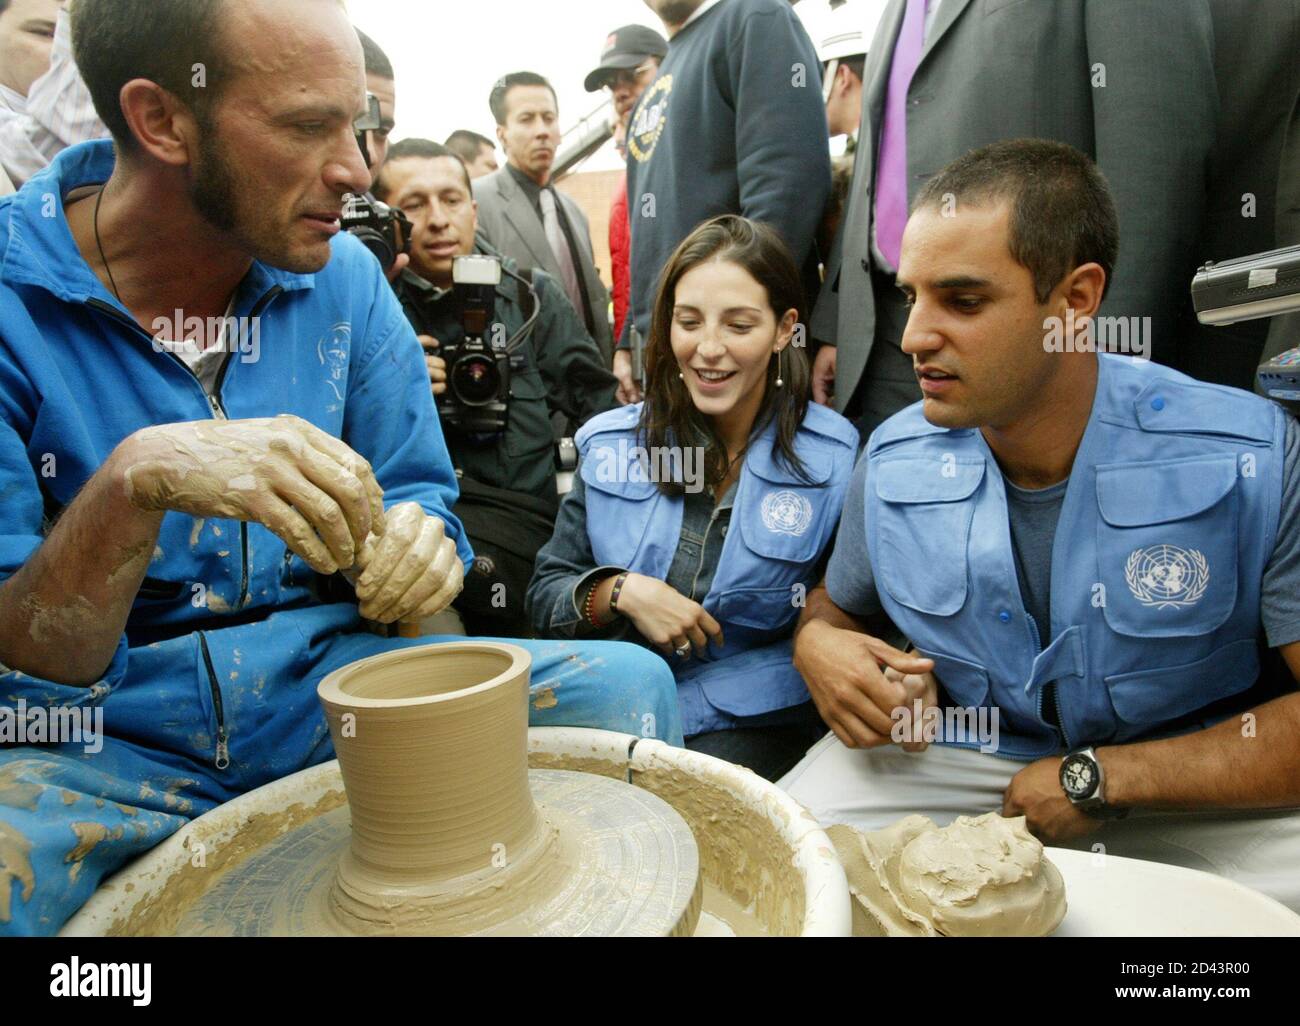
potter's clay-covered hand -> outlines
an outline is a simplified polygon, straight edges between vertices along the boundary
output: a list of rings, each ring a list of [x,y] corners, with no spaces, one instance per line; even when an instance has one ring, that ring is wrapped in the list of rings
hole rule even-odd
[[[280,537],[289,548],[325,575],[353,565],[366,538],[385,532],[382,491],[368,462],[343,442],[298,417],[282,416],[276,418],[167,424],[143,429],[131,437],[131,461],[125,476],[127,498],[136,508],[146,511],[176,511],[198,517],[219,517],[260,523]]]
[[[440,612],[458,595],[463,586],[463,565],[457,552],[454,539],[447,537],[444,523],[440,518],[428,515],[418,503],[408,502],[395,505],[387,511],[387,530],[383,536],[370,538],[359,554],[357,567],[361,572],[354,582],[362,617],[379,623],[415,622]]]

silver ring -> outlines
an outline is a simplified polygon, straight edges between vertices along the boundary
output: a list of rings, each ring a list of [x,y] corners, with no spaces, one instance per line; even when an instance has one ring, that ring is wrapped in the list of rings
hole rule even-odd
[[[679,647],[674,650],[677,656],[682,658],[686,658],[691,654],[692,648],[689,643],[680,647]]]

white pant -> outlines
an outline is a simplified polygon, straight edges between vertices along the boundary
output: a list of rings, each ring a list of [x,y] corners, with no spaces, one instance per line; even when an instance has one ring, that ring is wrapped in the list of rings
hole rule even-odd
[[[830,732],[778,784],[825,824],[842,823],[863,830],[880,829],[913,812],[927,816],[943,827],[959,815],[976,815],[1001,809],[1005,788],[1025,763],[940,744],[932,745],[922,753],[909,754],[894,745],[870,750],[848,749]],[[1214,873],[1255,889],[1300,912],[1300,810],[1229,813],[1154,813],[1136,810],[1126,819],[1101,823],[1095,834],[1061,846],[1085,850],[1102,843],[1108,854],[1182,866]]]

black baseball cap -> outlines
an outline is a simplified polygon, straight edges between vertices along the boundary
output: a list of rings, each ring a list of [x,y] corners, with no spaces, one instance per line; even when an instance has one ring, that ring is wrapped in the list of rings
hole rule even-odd
[[[610,71],[633,69],[639,66],[649,57],[663,58],[667,54],[668,44],[660,34],[649,27],[633,24],[618,28],[608,36],[602,49],[600,65],[586,76],[585,87],[587,92],[596,92],[602,88]]]

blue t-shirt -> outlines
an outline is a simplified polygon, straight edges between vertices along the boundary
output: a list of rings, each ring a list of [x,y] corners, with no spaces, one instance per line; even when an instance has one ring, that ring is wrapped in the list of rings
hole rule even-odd
[[[1300,452],[1300,425],[1290,418],[1285,439],[1283,491],[1277,538],[1261,582],[1261,620],[1268,645],[1274,649],[1300,640],[1300,474],[1296,473]],[[1045,489],[1025,490],[1006,482],[1010,531],[1016,558],[1018,580],[1026,611],[1034,618],[1044,648],[1050,641],[1050,592],[1051,556],[1057,522],[1069,479]],[[868,463],[865,450],[855,470],[826,577],[826,585],[831,598],[842,610],[861,617],[882,612],[865,539],[864,502]]]

